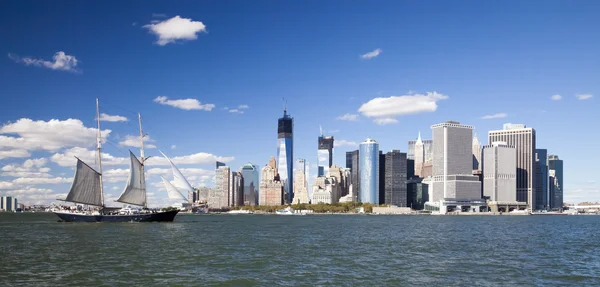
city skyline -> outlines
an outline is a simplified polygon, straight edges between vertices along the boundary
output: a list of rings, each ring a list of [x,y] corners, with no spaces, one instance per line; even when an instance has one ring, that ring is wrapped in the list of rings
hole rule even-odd
[[[598,42],[581,36],[594,31],[595,17],[591,11],[581,11],[560,24],[549,20],[567,5],[553,2],[542,6],[516,2],[509,8],[498,4],[493,11],[475,3],[470,12],[442,1],[432,11],[446,11],[425,25],[408,25],[431,14],[429,5],[382,1],[372,7],[333,1],[318,8],[292,4],[302,12],[293,13],[282,3],[270,3],[272,11],[260,10],[259,5],[239,2],[250,13],[236,14],[220,3],[195,3],[189,8],[178,2],[167,8],[150,5],[123,9],[128,13],[117,13],[105,2],[93,7],[68,7],[63,10],[50,9],[49,3],[7,2],[0,3],[1,26],[8,38],[0,44],[4,93],[5,101],[0,109],[0,195],[16,197],[25,204],[50,203],[68,192],[77,156],[92,166],[95,139],[94,100],[100,97],[102,128],[104,132],[103,159],[106,200],[111,203],[122,192],[127,176],[129,148],[138,156],[136,113],[142,114],[146,139],[148,201],[154,207],[167,200],[161,177],[170,174],[169,164],[157,151],[166,150],[194,187],[214,185],[214,161],[223,161],[235,172],[250,161],[260,170],[276,152],[275,120],[281,116],[284,96],[289,113],[294,116],[294,154],[290,164],[301,158],[309,159],[311,182],[317,173],[315,141],[321,124],[327,135],[335,136],[333,163],[343,167],[346,152],[356,150],[365,137],[377,140],[383,153],[393,150],[407,151],[407,141],[416,139],[420,130],[423,139],[431,139],[430,125],[452,119],[474,127],[483,146],[488,131],[501,129],[504,123],[522,123],[536,130],[536,147],[566,160],[564,202],[600,201],[600,186],[593,172],[598,158],[590,146],[598,140],[592,131],[599,119],[577,120],[578,115],[593,113],[597,94],[595,67]],[[172,35],[155,28],[177,25],[190,29],[191,34]],[[71,15],[84,15],[89,20],[72,19],[70,33],[64,33],[64,20]],[[352,13],[361,9],[370,11],[360,23],[353,21]],[[537,11],[524,19],[512,19],[514,11]],[[463,15],[469,22],[448,24],[448,19]],[[106,28],[91,24],[103,22],[108,14],[112,21]],[[392,37],[398,32],[413,46]],[[307,25],[298,24],[305,15],[313,20]],[[587,45],[555,45],[559,42],[572,43],[583,42]],[[573,149],[567,138],[583,146]],[[10,27],[23,27],[18,34]],[[339,14],[331,15],[333,9],[341,9]],[[582,31],[577,36],[567,30]],[[28,39],[44,39],[35,43]]]

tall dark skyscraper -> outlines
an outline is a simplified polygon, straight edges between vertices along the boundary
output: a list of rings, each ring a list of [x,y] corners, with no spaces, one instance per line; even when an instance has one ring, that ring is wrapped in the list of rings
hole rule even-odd
[[[346,155],[346,168],[349,168],[351,171],[350,179],[350,183],[352,186],[352,191],[355,196],[358,196],[360,188],[359,187],[360,178],[359,163],[359,150],[354,150],[356,151],[347,152]]]
[[[382,151],[379,151],[379,188],[378,192],[379,196],[378,197],[379,201],[378,204],[383,204],[386,202],[385,185],[386,172],[385,168],[386,164],[386,158]]]
[[[286,109],[284,109],[283,117],[278,119],[278,134],[277,157],[277,169],[280,179],[283,183],[286,203],[291,203],[293,199],[293,118],[288,115]]]
[[[328,170],[333,164],[334,136],[324,136],[321,130],[321,134],[318,139],[318,172],[319,172],[318,176],[324,176],[324,170]]]
[[[406,153],[402,153],[398,150],[392,150],[384,155],[385,160],[384,164],[385,176],[384,180],[385,204],[393,205],[401,207],[408,207],[407,188],[407,157]]]

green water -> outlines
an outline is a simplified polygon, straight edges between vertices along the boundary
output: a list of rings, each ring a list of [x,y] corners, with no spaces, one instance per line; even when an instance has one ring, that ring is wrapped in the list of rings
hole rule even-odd
[[[0,214],[0,286],[468,286],[600,286],[600,216],[390,216],[334,215],[284,216],[270,215],[178,215],[174,223],[59,223],[53,214]]]

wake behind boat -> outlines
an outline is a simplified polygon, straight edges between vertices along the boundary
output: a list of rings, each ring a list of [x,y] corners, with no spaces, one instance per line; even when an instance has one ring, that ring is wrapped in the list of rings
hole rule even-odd
[[[130,171],[127,183],[117,202],[143,207],[141,210],[133,209],[130,207],[126,207],[116,212],[109,212],[109,208],[105,206],[103,189],[101,157],[101,145],[100,122],[98,99],[96,99],[96,115],[98,127],[97,136],[97,148],[98,172],[78,158],[73,183],[67,196],[63,201],[98,207],[97,211],[90,212],[80,211],[53,211],[61,220],[69,222],[172,222],[179,211],[180,210],[173,210],[162,212],[152,211],[147,208],[147,199],[144,169],[144,162],[147,158],[144,157],[143,134],[141,123],[141,117],[138,113],[140,131],[141,149],[141,161],[130,151]]]

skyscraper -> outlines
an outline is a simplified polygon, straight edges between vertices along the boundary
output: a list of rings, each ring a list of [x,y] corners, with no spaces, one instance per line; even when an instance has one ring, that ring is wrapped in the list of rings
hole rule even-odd
[[[260,188],[259,196],[260,194],[259,203],[261,205],[281,205],[283,202],[283,190],[284,188],[281,181],[280,181],[275,169],[270,165],[266,165],[262,170]]]
[[[423,145],[424,157],[424,162],[428,162],[432,161],[433,157],[433,140],[424,140],[422,139],[421,141]],[[408,148],[407,155],[408,159],[415,159],[415,146],[418,140],[419,139],[415,140],[412,140],[408,141]],[[419,138],[420,136],[420,131],[419,133]]]
[[[475,134],[473,138],[472,147],[473,168],[473,170],[480,171],[482,170],[482,164],[483,166],[482,159],[482,148],[477,136],[477,134]]]
[[[386,202],[385,193],[385,182],[386,176],[385,171],[386,173],[385,164],[385,158],[386,160],[385,154],[381,151],[379,151],[379,183],[378,200],[378,204],[383,204]]]
[[[511,202],[516,201],[516,149],[501,142],[495,142],[485,147],[483,151],[484,155],[483,167],[484,177],[483,183],[484,187],[484,196],[492,201]]]
[[[3,196],[1,197],[0,198],[0,210],[9,211],[16,211],[16,210],[18,207],[18,202],[16,198],[15,197],[7,196]]]
[[[308,190],[308,185],[307,180],[305,174],[306,167],[304,159],[298,159],[297,161],[295,174],[294,181],[294,198],[292,202],[294,204],[305,203],[309,203],[310,200]]]
[[[536,162],[537,166],[536,171],[536,189],[537,187],[536,196],[537,210],[546,210],[550,208],[549,199],[549,178],[548,155],[546,149],[536,149]]]
[[[458,122],[448,121],[447,122],[438,124],[432,126],[433,134],[433,196],[432,201],[446,200],[451,201],[458,199],[480,199],[481,193],[481,184],[478,177],[472,175],[473,160],[472,151],[472,126],[463,125]]]
[[[425,155],[424,144],[421,138],[421,136],[420,132],[419,132],[417,141],[413,144],[414,149],[413,153],[414,165],[414,172],[415,176],[417,176],[421,177],[423,174],[423,167],[425,160]]]
[[[555,179],[550,183],[551,189],[551,195],[550,193],[551,201],[551,208],[562,208],[563,204],[564,189],[563,180],[563,161],[559,159],[558,155],[548,155],[549,169],[549,174]]]
[[[215,172],[215,187],[210,191],[208,200],[208,204],[209,208],[213,208],[218,209],[224,208],[228,206],[230,201],[230,189],[231,181],[230,168],[226,166],[219,166]]]
[[[360,176],[359,185],[360,189],[359,194],[360,202],[365,203],[378,204],[379,200],[379,144],[373,139],[369,138],[360,144],[359,149],[359,168]]]
[[[356,151],[351,151],[346,153],[346,168],[350,168],[349,186],[351,186],[354,196],[359,195],[359,183],[360,179],[359,166],[359,150],[354,150]]]
[[[277,172],[279,173],[279,177],[284,186],[285,202],[287,203],[291,203],[293,199],[293,118],[288,115],[286,109],[284,109],[283,117],[278,119],[278,135],[277,166]]]
[[[329,169],[333,164],[334,136],[324,136],[321,129],[321,134],[318,139],[318,176],[323,176],[325,170]]]
[[[407,159],[406,153],[402,153],[398,150],[393,150],[385,154],[385,180],[384,184],[385,196],[385,204],[393,205],[401,207],[407,207],[408,202],[407,193]]]
[[[244,179],[244,193],[243,197],[244,205],[257,205],[259,198],[259,187],[260,183],[259,180],[258,167],[252,163],[248,163],[241,167],[240,171]]]
[[[535,186],[536,182],[535,177],[536,172],[535,167],[536,163],[535,159],[536,143],[536,131],[532,128],[528,128],[522,124],[505,124],[502,130],[490,131],[488,135],[488,142],[505,142],[510,146],[515,146],[517,154],[517,201],[527,203],[530,210],[534,210],[536,206]]]

